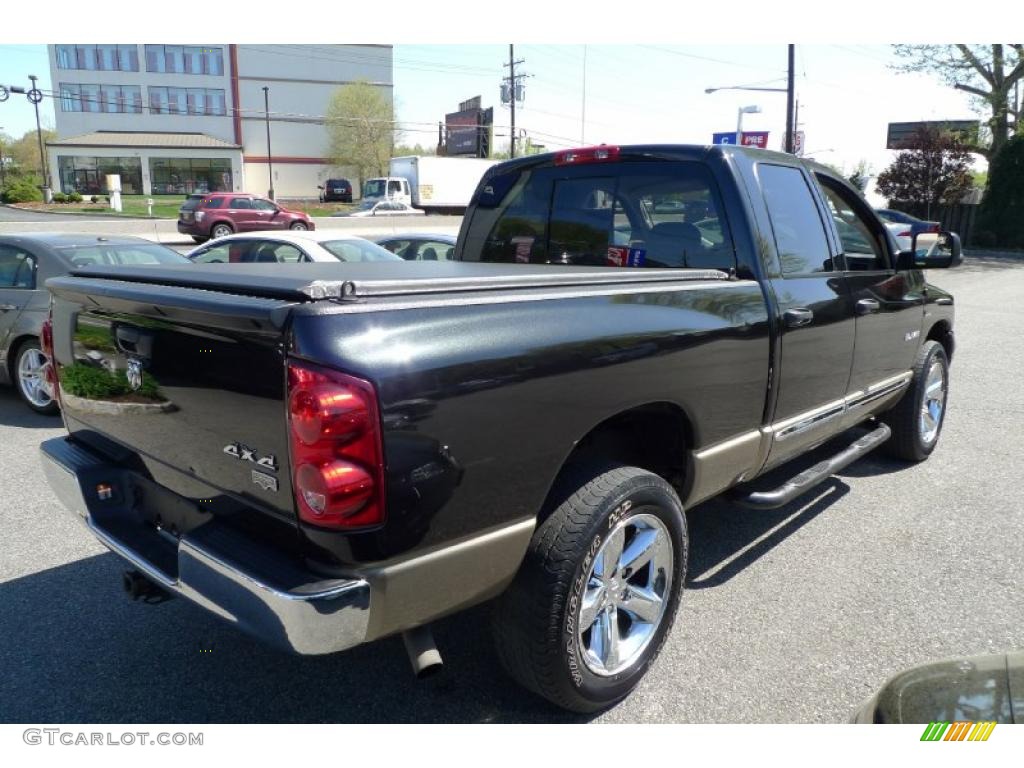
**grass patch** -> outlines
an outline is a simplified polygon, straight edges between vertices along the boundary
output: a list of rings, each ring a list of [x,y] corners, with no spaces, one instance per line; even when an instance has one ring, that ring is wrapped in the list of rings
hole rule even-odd
[[[154,195],[150,197],[142,195],[122,195],[122,212],[119,214],[111,209],[108,203],[101,194],[97,203],[92,203],[89,196],[84,196],[82,203],[28,203],[17,206],[29,210],[82,215],[100,215],[148,217],[147,199],[154,200],[152,218],[165,218],[176,219],[180,207],[187,197],[183,195]]]
[[[60,374],[61,388],[70,394],[87,399],[96,400],[114,400],[124,396],[133,395],[154,401],[161,401],[165,399],[160,395],[156,381],[149,373],[143,372],[142,386],[137,390],[132,390],[128,383],[126,373],[122,370],[112,374],[105,369],[81,364],[75,364],[61,369]]]
[[[347,213],[355,210],[359,207],[357,203],[326,203],[295,201],[284,201],[280,203],[283,207],[293,210],[302,211],[313,217],[328,217],[338,213]]]

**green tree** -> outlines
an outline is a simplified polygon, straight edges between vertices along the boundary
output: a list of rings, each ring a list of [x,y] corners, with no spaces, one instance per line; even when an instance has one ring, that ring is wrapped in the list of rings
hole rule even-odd
[[[979,210],[977,243],[985,245],[995,245],[1024,248],[1024,135],[1019,135],[1010,139],[997,156],[991,162],[988,173],[989,187]]]
[[[31,176],[39,177],[41,169],[38,138],[35,129],[25,133],[20,139],[14,140],[5,135],[1,139],[3,146],[3,153],[5,160],[5,173],[8,185],[19,179]],[[42,129],[42,137],[44,144],[56,138],[56,133],[50,130]]]
[[[392,102],[380,89],[366,82],[358,82],[338,88],[333,95],[328,108],[326,124],[329,140],[329,151],[333,164],[340,166],[350,166],[357,169],[361,181],[374,176],[384,175],[387,171],[395,142],[394,113]]]
[[[901,61],[895,66],[899,71],[932,73],[937,75],[948,84],[978,98],[983,112],[990,114],[987,123],[991,136],[990,146],[972,145],[971,150],[992,159],[1006,142],[1012,125],[1019,128],[1019,117],[1012,99],[1014,84],[1024,78],[1024,44],[952,45],[900,44],[894,46],[896,55]]]
[[[862,159],[856,165],[852,173],[847,178],[848,181],[862,192],[864,192],[870,179],[871,172],[871,168],[867,161]]]
[[[890,200],[935,206],[943,202],[955,203],[973,187],[970,150],[956,137],[931,127],[924,127],[916,133],[907,149],[899,151],[893,163],[877,177],[878,192]]]

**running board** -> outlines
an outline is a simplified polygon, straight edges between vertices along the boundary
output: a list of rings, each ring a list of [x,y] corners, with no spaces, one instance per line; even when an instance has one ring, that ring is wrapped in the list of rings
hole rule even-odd
[[[775,489],[767,491],[760,491],[738,496],[735,500],[742,505],[757,509],[775,509],[784,505],[806,493],[832,475],[881,445],[889,439],[891,431],[887,424],[881,423],[871,432],[861,437],[849,446],[833,456],[820,462],[798,474]]]

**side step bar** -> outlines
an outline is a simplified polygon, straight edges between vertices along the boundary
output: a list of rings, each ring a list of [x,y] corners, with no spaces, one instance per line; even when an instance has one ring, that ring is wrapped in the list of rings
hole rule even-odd
[[[881,445],[890,438],[891,431],[888,425],[881,423],[871,432],[861,437],[845,449],[805,470],[773,490],[754,492],[736,497],[737,502],[748,507],[765,510],[778,508],[803,495],[829,477]]]

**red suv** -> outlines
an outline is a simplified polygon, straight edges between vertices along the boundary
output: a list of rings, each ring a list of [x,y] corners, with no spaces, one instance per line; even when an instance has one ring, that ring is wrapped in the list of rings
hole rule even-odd
[[[269,200],[248,194],[216,192],[190,196],[180,208],[177,228],[180,233],[190,235],[196,243],[238,232],[261,230],[315,230],[315,225],[306,213],[286,209]]]

